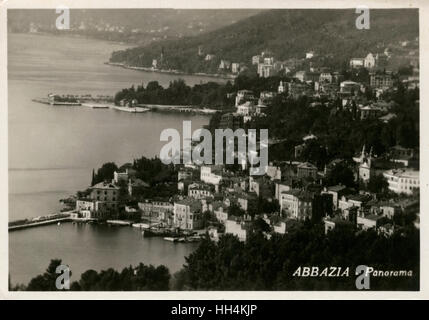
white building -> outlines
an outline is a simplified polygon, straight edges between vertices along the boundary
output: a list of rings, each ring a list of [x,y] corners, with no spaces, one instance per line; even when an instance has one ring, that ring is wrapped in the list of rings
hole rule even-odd
[[[332,83],[333,79],[333,78],[332,74],[328,72],[323,72],[325,73],[321,73],[319,77],[319,82],[322,83],[326,82],[328,83]]]
[[[258,65],[261,61],[261,56],[259,55],[254,55],[256,56],[252,56],[252,65]]]
[[[309,51],[311,52],[307,52],[306,55],[306,59],[310,59],[314,57],[314,51]]]
[[[114,183],[118,184],[120,180],[121,181],[128,182],[129,175],[128,174],[128,169],[126,169],[125,172],[120,172],[114,171]]]
[[[371,53],[370,53],[365,57],[364,62],[364,67],[370,69],[370,68],[374,68],[376,64],[376,60],[373,54]]]
[[[384,217],[376,215],[370,214],[372,215],[361,216],[357,216],[357,225],[359,226],[364,230],[372,229],[373,228],[375,229],[379,227],[379,220]]]
[[[222,223],[225,224],[228,218],[228,206],[221,202],[222,203],[218,203],[213,206],[213,211],[215,215],[217,220]]]
[[[235,106],[237,106],[247,101],[251,101],[254,99],[255,99],[253,92],[249,90],[239,90],[237,93],[235,102]]]
[[[389,190],[390,190],[396,193],[402,193],[411,194],[415,189],[419,189],[419,171],[415,170],[407,169],[394,169],[383,172],[383,174],[387,181],[389,186]]]
[[[240,69],[240,64],[238,63],[232,63],[231,66],[231,72],[237,74],[235,73],[239,73]]]
[[[280,81],[280,83],[278,87],[278,93],[282,93],[286,92],[287,84],[282,81]]]
[[[364,67],[365,61],[365,59],[363,58],[352,58],[350,61],[350,66],[351,68],[355,68]]]
[[[175,227],[180,229],[189,230],[201,229],[203,225],[201,217],[202,209],[202,205],[200,201],[192,199],[185,199],[174,203],[174,210],[173,223]]]
[[[212,188],[208,185],[203,184],[199,183],[193,183],[188,186],[188,196],[195,199],[201,199],[209,197],[213,197],[213,192]]]
[[[216,185],[220,185],[219,184],[222,178],[221,172],[221,168],[217,166],[202,166],[200,170],[200,180],[208,184]]]
[[[295,189],[290,189],[292,190],[282,192],[280,196],[280,211],[286,213],[287,217],[299,220],[304,220],[307,218],[311,218],[312,214],[312,194],[306,191]]]
[[[233,220],[227,219],[225,225],[225,234],[232,234],[236,236],[237,236],[240,241],[246,241],[248,233],[248,225],[245,221]]]

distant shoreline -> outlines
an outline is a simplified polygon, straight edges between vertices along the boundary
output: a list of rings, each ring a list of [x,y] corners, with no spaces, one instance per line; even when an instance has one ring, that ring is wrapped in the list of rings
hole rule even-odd
[[[75,39],[91,40],[110,43],[123,46],[127,48],[133,48],[139,45],[133,44],[129,42],[113,40],[105,39],[94,37],[87,35],[75,33],[64,33],[66,32],[57,33],[41,31],[39,32],[7,32],[10,34],[20,35],[41,36],[52,37],[57,37]]]
[[[155,69],[147,67],[142,67],[130,66],[123,63],[107,62],[104,63],[107,65],[121,67],[127,69],[136,70],[138,71],[149,72],[165,74],[182,75],[193,76],[200,76],[205,77],[222,79],[229,80],[234,80],[237,76],[229,75],[216,74],[200,73],[189,73],[177,70],[173,70]]]

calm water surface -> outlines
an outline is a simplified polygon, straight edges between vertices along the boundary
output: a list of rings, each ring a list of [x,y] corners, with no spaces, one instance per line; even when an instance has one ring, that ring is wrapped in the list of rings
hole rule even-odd
[[[49,92],[74,94],[111,95],[123,88],[155,80],[165,87],[178,76],[142,72],[103,65],[113,50],[125,49],[124,45],[88,39],[39,35],[10,34],[8,38],[8,67],[9,181],[9,220],[31,217],[53,213],[61,208],[58,200],[88,186],[90,182],[92,169],[100,167],[104,162],[113,161],[120,165],[143,155],[149,157],[158,155],[163,143],[158,140],[163,128],[175,128],[181,131],[182,120],[192,120],[193,130],[208,123],[209,117],[158,113],[132,114],[109,109],[95,110],[84,107],[57,107],[35,103],[30,99],[46,96]],[[176,272],[184,262],[184,256],[189,254],[196,246],[191,244],[174,244],[158,239],[142,239],[139,232],[130,228],[116,228],[99,226],[63,224],[59,226],[49,226],[9,233],[10,274],[13,283],[25,283],[46,268],[51,258],[62,258],[71,268],[75,278],[89,268],[100,270],[110,267],[119,268],[141,262],[148,264],[164,264]],[[215,80],[211,78],[191,76],[181,76],[190,85]]]

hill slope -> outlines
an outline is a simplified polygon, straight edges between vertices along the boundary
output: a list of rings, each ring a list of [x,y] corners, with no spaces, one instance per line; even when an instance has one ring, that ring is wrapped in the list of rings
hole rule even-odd
[[[145,45],[153,40],[168,39],[175,39],[185,36],[196,36],[226,26],[258,13],[262,10],[249,9],[231,10],[218,9],[214,10],[178,9],[70,9],[70,30],[60,31],[56,29],[55,22],[58,16],[54,9],[9,9],[8,14],[8,31],[13,32],[26,32],[32,29],[40,32],[57,33],[74,33],[107,40],[126,41],[138,45]]]
[[[341,63],[352,57],[365,55],[369,52],[379,52],[384,50],[385,46],[400,40],[409,40],[418,37],[418,11],[409,9],[391,10],[385,10],[379,9],[370,11],[370,30],[358,30],[355,26],[357,15],[354,9],[340,10],[298,9],[296,10],[274,10],[266,11],[242,20],[229,26],[202,35],[175,40],[155,42],[150,45],[113,53],[111,58],[111,62],[121,62],[136,66],[150,66],[153,59],[158,59],[163,51],[163,69],[176,69],[188,72],[197,72],[201,71],[210,72],[216,71],[220,59],[226,59],[235,62],[242,62],[249,63],[252,56],[258,54],[265,49],[271,51],[276,59],[283,60],[289,58],[302,58],[306,51],[313,50],[322,55],[332,54],[336,63]],[[215,54],[217,58],[209,62],[197,54],[200,45],[205,53]]]

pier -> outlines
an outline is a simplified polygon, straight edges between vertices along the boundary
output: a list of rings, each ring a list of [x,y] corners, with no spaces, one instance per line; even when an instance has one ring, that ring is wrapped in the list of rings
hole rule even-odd
[[[21,223],[11,225],[11,222],[9,225],[8,230],[11,231],[21,230],[24,229],[37,227],[64,222],[68,222],[72,221],[70,214],[67,214],[66,216],[58,218],[39,220],[28,220],[24,221]]]

